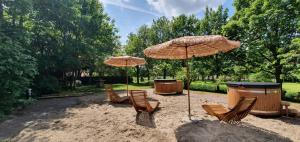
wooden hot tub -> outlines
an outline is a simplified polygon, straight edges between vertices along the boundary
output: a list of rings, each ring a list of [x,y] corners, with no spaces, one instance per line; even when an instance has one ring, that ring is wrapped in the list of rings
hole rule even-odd
[[[183,92],[183,85],[181,80],[165,79],[158,79],[154,80],[154,93],[157,94],[163,94],[161,95],[168,94],[179,94]]]
[[[239,100],[241,96],[250,97],[257,97],[257,100],[251,112],[250,113],[254,115],[267,116],[273,116],[280,115],[281,107],[281,85],[278,83],[265,83],[261,82],[261,83],[240,82],[239,82],[228,82],[227,84],[228,88],[227,92],[228,98],[228,106],[230,109],[234,107],[237,103]]]

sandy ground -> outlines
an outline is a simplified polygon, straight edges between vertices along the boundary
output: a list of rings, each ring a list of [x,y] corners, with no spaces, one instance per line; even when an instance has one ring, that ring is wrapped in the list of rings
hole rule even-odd
[[[192,117],[192,121],[188,119],[187,104],[187,95],[163,96],[152,94],[152,90],[148,90],[149,98],[161,101],[160,109],[151,117],[146,113],[137,116],[133,107],[128,104],[119,104],[117,105],[108,103],[105,99],[105,94],[101,93],[89,96],[69,98],[41,100],[21,112],[13,115],[7,120],[0,124],[0,140],[28,142],[35,141],[40,142],[47,141],[61,142],[59,141],[70,142],[78,141],[91,142],[121,141],[140,142],[145,141],[153,142],[160,141],[164,142],[181,141],[225,141],[232,142],[255,141],[265,142],[270,141],[300,141],[300,118],[290,118],[286,117],[276,118],[260,118],[250,115],[243,119],[242,123],[238,125],[233,125],[221,123],[214,117],[207,115],[201,107],[201,104],[208,103],[216,103],[226,105],[226,95],[203,92],[192,92],[191,99]],[[292,104],[292,108],[296,108],[300,112],[300,104]]]

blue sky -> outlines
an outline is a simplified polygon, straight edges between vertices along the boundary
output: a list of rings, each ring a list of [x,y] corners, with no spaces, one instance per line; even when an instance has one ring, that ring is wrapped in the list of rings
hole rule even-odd
[[[229,9],[229,16],[233,15],[234,9],[232,5],[234,0],[99,0],[103,3],[105,11],[112,19],[114,19],[116,25],[119,31],[119,35],[121,36],[121,43],[126,45],[127,35],[131,32],[136,32],[139,27],[144,24],[150,25],[154,19],[157,19],[158,17],[165,16],[169,18],[173,16],[177,16],[181,14],[195,14],[199,18],[203,17],[204,12],[206,7],[209,7],[214,9],[221,5],[224,7]]]

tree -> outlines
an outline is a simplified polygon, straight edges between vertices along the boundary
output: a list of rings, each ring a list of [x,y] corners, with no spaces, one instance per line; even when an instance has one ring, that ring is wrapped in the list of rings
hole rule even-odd
[[[137,33],[138,34],[132,34],[134,33],[129,34],[127,44],[125,48],[127,55],[129,55],[137,57],[145,58],[144,53],[143,55],[143,50],[149,46],[150,44],[150,39],[151,29],[147,27],[149,26],[144,25],[140,27]],[[140,72],[142,71],[142,75],[144,71],[145,70],[140,70],[142,69],[138,66],[136,68],[137,81],[138,85],[140,81]],[[146,70],[148,70],[148,81],[150,78],[149,72],[149,68],[151,65],[151,61],[148,59],[145,60],[148,61],[148,64],[144,65],[146,66]]]
[[[37,73],[35,59],[26,53],[25,49],[20,46],[19,43],[12,40],[7,36],[0,32],[0,51],[1,49],[0,56],[0,78],[1,76],[0,85],[0,117],[9,114],[13,108],[13,106],[18,106],[17,103],[19,99],[25,98],[26,91],[30,86],[34,77]]]
[[[297,17],[299,17],[299,1],[291,0],[282,1],[280,0],[270,1],[272,0],[255,0],[244,3],[244,0],[239,0],[235,2],[235,6],[237,10],[235,14],[231,20],[226,27],[227,34],[234,34],[245,44],[241,45],[247,49],[247,51],[249,62],[254,67],[259,67],[259,71],[260,70],[269,74],[273,75],[277,82],[282,83],[283,67],[283,59],[281,55],[286,54],[289,50],[288,48],[293,38],[297,36],[296,28],[297,24]],[[236,34],[239,30],[242,34]]]
[[[222,5],[221,7],[220,5],[216,11],[211,10],[213,9],[206,8],[205,14],[204,18],[199,21],[198,24],[198,34],[201,35],[222,35],[222,26],[223,26],[227,23],[228,15],[228,9],[223,9]],[[210,69],[211,69],[211,74],[212,76],[216,75],[217,78],[223,73],[222,70],[225,66],[224,62],[226,58],[226,55],[222,54],[218,54],[211,57],[207,58],[206,59],[207,62],[211,62],[210,64],[212,65]],[[206,60],[202,60],[200,61],[204,61]]]
[[[289,48],[289,51],[279,57],[283,60],[281,60],[281,64],[283,64],[283,72],[284,74],[283,79],[286,80],[294,82],[298,80],[299,82],[300,78],[300,38],[295,38],[294,40],[293,38],[291,45],[287,48]]]
[[[33,36],[33,40],[31,43],[31,49],[32,53],[38,60],[39,68],[39,72],[42,72],[41,76],[36,78],[36,85],[40,81],[46,82],[42,78],[49,78],[53,77],[60,81],[64,86],[62,87],[75,88],[75,80],[80,77],[81,72],[85,71],[92,75],[93,72],[97,70],[103,72],[103,61],[105,57],[112,55],[119,45],[119,38],[116,34],[117,31],[113,21],[104,13],[102,5],[96,0],[81,0],[77,1],[69,0],[62,1],[58,0],[35,0],[33,6],[35,11],[33,25],[31,29]],[[51,87],[39,88],[37,85],[38,90],[46,90]],[[49,83],[50,86],[53,83]],[[53,89],[57,90],[58,88]]]
[[[32,85],[32,81],[35,75],[37,74],[36,61],[29,53],[27,49],[28,45],[29,45],[30,35],[27,31],[28,27],[25,23],[25,20],[28,20],[30,11],[32,10],[30,0],[11,1],[5,0],[1,0],[0,3],[0,68],[0,79],[1,77],[0,86],[0,117],[4,115],[9,114],[14,107],[21,107],[21,102],[25,97],[27,89]]]

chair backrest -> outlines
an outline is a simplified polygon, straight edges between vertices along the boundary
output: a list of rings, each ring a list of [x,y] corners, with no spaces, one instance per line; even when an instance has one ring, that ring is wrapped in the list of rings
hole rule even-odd
[[[107,95],[107,97],[110,101],[115,102],[119,100],[120,98],[120,96],[119,96],[114,92],[111,84],[106,84],[105,87]]]
[[[239,121],[245,117],[247,116],[247,115],[251,110],[255,104],[257,99],[256,97],[241,97],[238,103],[237,104],[233,109],[228,112],[224,119],[228,119],[229,121],[229,119],[237,121]]]
[[[143,110],[145,109],[147,104],[147,100],[146,98],[147,96],[146,91],[142,90],[130,90],[130,94],[131,98],[130,96],[131,102],[132,102],[134,107],[137,110],[135,111]]]
[[[255,103],[257,99],[256,97],[241,97],[238,103],[237,104],[232,110],[237,111],[235,112],[240,113],[246,111],[250,109],[251,110]]]

